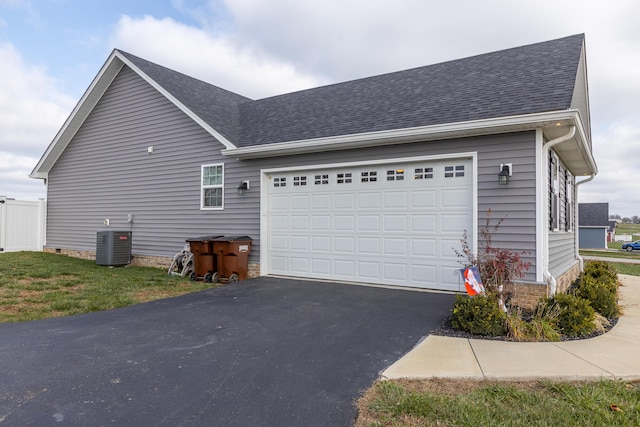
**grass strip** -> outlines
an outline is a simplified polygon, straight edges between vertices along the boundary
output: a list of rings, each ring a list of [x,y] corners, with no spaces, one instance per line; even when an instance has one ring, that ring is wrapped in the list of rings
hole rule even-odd
[[[555,382],[547,381],[525,382],[496,382],[492,381],[431,379],[419,381],[399,380],[376,382],[358,402],[359,414],[356,426],[548,426],[640,426],[640,397],[639,384],[613,380],[603,380],[595,382]]]
[[[194,282],[182,277],[168,275],[165,269],[137,266],[113,267],[97,266],[94,261],[79,259],[56,254],[37,252],[15,252],[0,254],[0,323],[33,320],[106,310],[184,294],[209,288],[216,285],[202,282]]]

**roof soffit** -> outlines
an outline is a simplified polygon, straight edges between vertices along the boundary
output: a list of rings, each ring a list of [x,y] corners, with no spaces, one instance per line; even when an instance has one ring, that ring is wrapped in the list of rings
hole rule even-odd
[[[223,150],[223,155],[242,159],[260,158],[352,149],[418,142],[423,142],[534,130],[542,129],[546,137],[550,140],[566,134],[570,126],[575,126],[577,130],[574,137],[554,147],[575,175],[589,175],[598,171],[590,149],[586,144],[586,137],[579,110],[558,111],[447,124],[340,136],[269,144],[265,145]]]

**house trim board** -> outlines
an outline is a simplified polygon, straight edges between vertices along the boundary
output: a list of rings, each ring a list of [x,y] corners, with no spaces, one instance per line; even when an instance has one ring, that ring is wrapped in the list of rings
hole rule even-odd
[[[461,122],[354,134],[311,139],[290,141],[222,150],[223,155],[240,159],[249,159],[310,153],[322,151],[340,150],[436,140],[533,130],[542,128],[574,125],[578,130],[575,140],[582,157],[592,171],[597,171],[594,159],[586,146],[587,140],[583,128],[579,110],[561,110],[563,111],[548,112]]]
[[[260,169],[260,173],[260,275],[268,275],[269,269],[267,252],[269,247],[268,223],[269,201],[268,193],[269,183],[268,175],[274,173],[336,168],[359,167],[369,165],[379,165],[405,162],[438,161],[450,159],[455,159],[466,158],[470,159],[473,167],[472,186],[472,224],[473,232],[472,251],[477,255],[478,241],[478,170],[478,152],[458,152],[456,153],[443,154],[424,156],[417,156],[350,162],[331,163]]]
[[[546,193],[545,186],[546,178],[548,175],[548,165],[544,158],[544,153],[543,146],[545,141],[542,129],[536,129],[536,141],[535,145],[536,155],[536,165],[535,169],[536,173],[536,211],[540,213],[536,218],[536,281],[543,282],[544,271],[548,268],[548,227],[544,226],[548,223],[548,214]]]

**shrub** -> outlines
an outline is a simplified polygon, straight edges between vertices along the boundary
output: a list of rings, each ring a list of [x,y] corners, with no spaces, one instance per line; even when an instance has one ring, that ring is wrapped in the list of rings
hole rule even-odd
[[[583,275],[596,279],[605,283],[610,283],[615,286],[618,280],[617,273],[616,269],[610,264],[604,261],[590,261],[585,264],[584,269]]]
[[[500,308],[498,304],[498,298],[496,294],[490,293],[486,295],[479,295],[472,297],[456,295],[456,301],[453,306],[451,318],[452,327],[455,329],[478,335],[489,336],[496,336],[503,335],[505,331],[505,323],[506,315]]]
[[[476,266],[479,270],[482,281],[487,291],[496,293],[498,297],[496,301],[502,309],[506,310],[505,303],[508,298],[508,288],[514,285],[516,281],[524,277],[525,273],[530,267],[531,263],[523,259],[524,254],[528,256],[529,252],[518,252],[512,249],[500,248],[494,245],[494,239],[505,217],[497,221],[495,225],[491,226],[492,212],[490,208],[487,213],[485,225],[480,229],[478,242],[479,248],[477,255],[473,250],[466,229],[461,240],[461,250],[453,248],[460,262],[464,267]]]
[[[575,295],[588,301],[592,308],[606,318],[612,318],[618,316],[620,310],[617,301],[617,290],[616,281],[610,282],[604,282],[605,276],[596,277],[584,273],[576,282],[574,291]]]
[[[557,294],[550,298],[546,298],[544,302],[547,310],[551,310],[554,304],[558,305],[560,309],[558,316],[558,329],[565,335],[571,337],[578,337],[590,334],[595,331],[595,312],[587,300],[578,297],[572,294]]]
[[[558,319],[561,309],[557,304],[550,306],[543,304],[538,304],[533,313],[527,319],[520,308],[512,311],[506,318],[506,323],[507,335],[511,338],[517,341],[560,341],[560,335],[558,328]]]

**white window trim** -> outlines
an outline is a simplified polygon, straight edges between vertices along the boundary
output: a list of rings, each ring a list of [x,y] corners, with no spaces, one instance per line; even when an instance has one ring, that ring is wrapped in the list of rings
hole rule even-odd
[[[216,163],[210,164],[201,165],[200,186],[200,210],[223,210],[224,208],[225,193],[224,188],[224,177],[225,179],[224,163]],[[215,185],[209,185],[205,186],[203,182],[205,168],[210,167],[216,167],[219,166],[222,168],[222,183]],[[222,202],[221,206],[204,206],[204,196],[205,190],[211,188],[222,188]]]
[[[553,228],[552,226],[553,231],[560,231],[560,223],[561,225],[560,214],[561,211],[560,206],[561,199],[560,196],[560,164],[558,156],[555,152],[551,152],[553,159],[555,164],[551,166],[556,169],[550,169],[552,185],[552,197],[555,198],[555,214]]]

